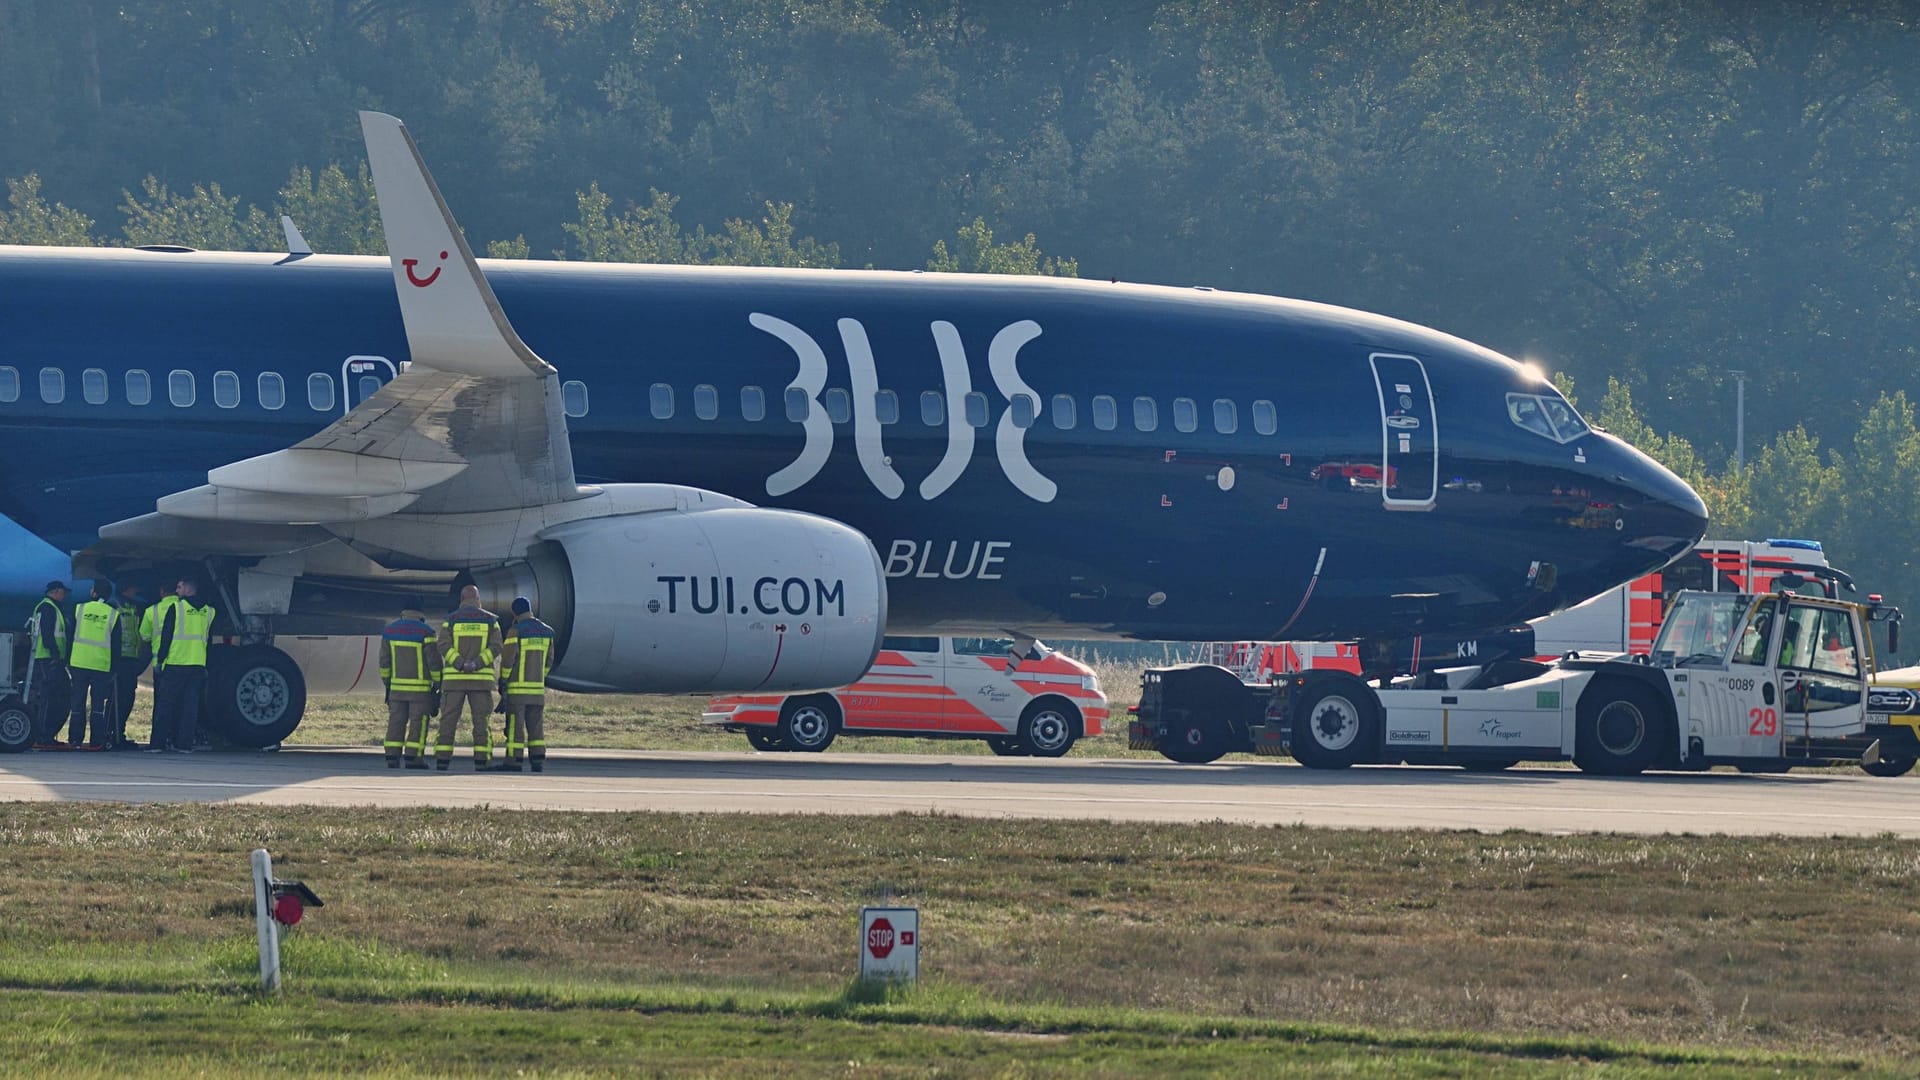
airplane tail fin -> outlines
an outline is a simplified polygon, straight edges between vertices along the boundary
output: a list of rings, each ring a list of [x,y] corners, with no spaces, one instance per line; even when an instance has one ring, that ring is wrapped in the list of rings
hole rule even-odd
[[[412,362],[448,373],[497,378],[543,378],[555,371],[519,338],[492,291],[404,124],[393,116],[364,110],[360,116]]]

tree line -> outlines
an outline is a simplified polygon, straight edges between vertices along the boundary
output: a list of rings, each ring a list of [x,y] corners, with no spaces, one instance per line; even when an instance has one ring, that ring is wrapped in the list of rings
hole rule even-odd
[[[1920,523],[1912,401],[1920,395],[1920,64],[1920,28],[1909,0],[1275,0],[1069,0],[1041,5],[964,0],[336,0],[0,2],[0,176],[12,178],[0,236],[15,242],[183,243],[203,247],[277,247],[277,214],[290,212],[319,251],[373,251],[379,242],[353,111],[378,107],[405,117],[470,231],[501,256],[1051,272],[1249,289],[1374,310],[1442,328],[1564,374],[1598,421],[1675,467],[1709,499],[1718,536],[1801,533],[1826,539],[1835,560],[1889,595],[1920,597],[1906,539]],[[1733,370],[1747,376],[1747,461],[1734,467]]]

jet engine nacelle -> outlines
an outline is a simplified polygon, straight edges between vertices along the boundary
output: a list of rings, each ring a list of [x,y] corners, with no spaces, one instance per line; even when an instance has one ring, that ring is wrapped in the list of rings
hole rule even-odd
[[[527,595],[561,636],[559,657],[549,680],[558,688],[583,691],[695,693],[804,690],[846,685],[866,674],[878,652],[886,618],[886,581],[877,553],[864,535],[837,521],[797,512],[739,506],[695,511],[663,511],[577,521],[548,529],[527,560],[473,573],[487,607],[504,613],[515,595]]]

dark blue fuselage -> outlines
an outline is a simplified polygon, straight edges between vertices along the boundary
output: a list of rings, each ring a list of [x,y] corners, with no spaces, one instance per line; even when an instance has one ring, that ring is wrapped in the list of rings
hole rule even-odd
[[[1431,330],[1359,312],[1257,296],[1105,283],[932,274],[486,262],[488,279],[521,337],[570,383],[572,457],[582,483],[668,481],[840,519],[870,536],[886,566],[895,628],[1009,630],[1169,639],[1356,638],[1476,630],[1542,615],[1664,564],[1703,535],[1705,509],[1683,482],[1611,436],[1591,432],[1563,442],[1517,423],[1507,395],[1553,395],[1534,372],[1486,350]],[[371,377],[406,360],[407,347],[386,259],[0,247],[0,430],[6,434],[0,501],[11,596],[36,596],[48,562],[96,542],[100,526],[153,511],[156,497],[204,484],[210,468],[291,445],[338,418]],[[754,322],[755,314],[792,325],[826,358],[825,387],[800,405],[830,414],[832,450],[800,487],[770,495],[769,480],[803,457],[803,423],[789,418],[787,392],[802,364],[794,345]],[[861,423],[847,406],[858,389],[849,351],[863,337],[872,355],[884,422]],[[1038,329],[1002,371],[989,358],[996,335],[1025,320]],[[1001,428],[1008,410],[1021,452],[1046,485],[1017,481]],[[973,402],[955,393],[952,342],[944,365],[937,323],[956,333]],[[965,470],[930,496],[922,487],[959,453]],[[129,372],[146,372],[151,401],[129,402]],[[282,408],[263,407],[268,373],[285,389]],[[953,418],[985,422],[954,445]],[[889,471],[903,484],[892,498],[874,476]],[[855,444],[878,439],[864,463]]]

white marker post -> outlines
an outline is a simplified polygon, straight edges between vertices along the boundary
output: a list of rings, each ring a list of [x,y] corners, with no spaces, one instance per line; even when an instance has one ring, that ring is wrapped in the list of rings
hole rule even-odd
[[[919,937],[917,908],[891,907],[867,907],[862,909],[860,945],[860,979],[893,982],[911,986],[917,982]]]
[[[255,901],[259,956],[262,986],[267,992],[277,992],[280,987],[279,927],[273,916],[272,867],[270,855],[266,849],[255,849],[251,856]]]

